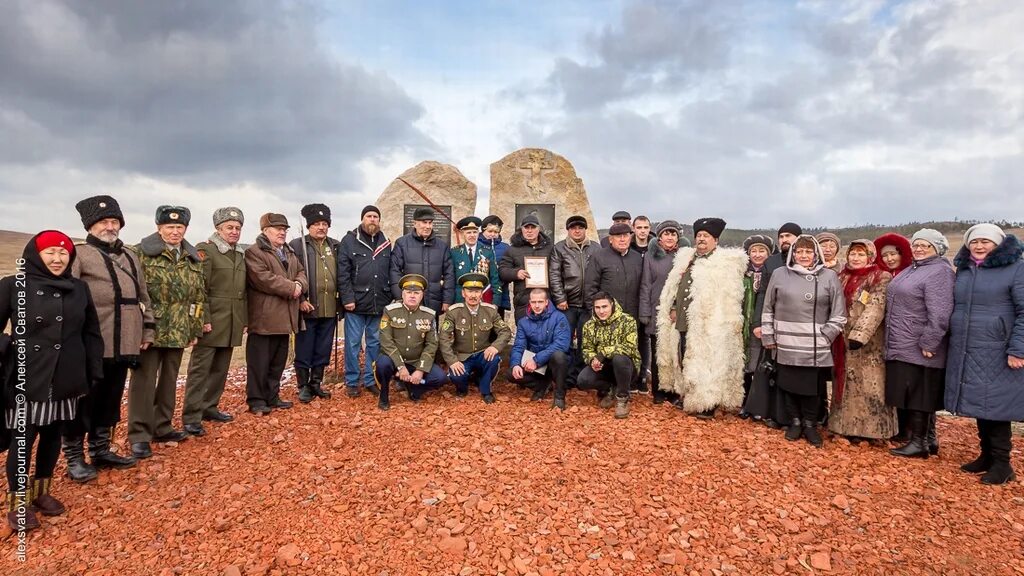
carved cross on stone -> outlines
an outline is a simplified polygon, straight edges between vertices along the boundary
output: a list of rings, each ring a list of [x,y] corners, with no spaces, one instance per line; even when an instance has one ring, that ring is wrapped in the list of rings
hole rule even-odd
[[[529,153],[529,159],[515,167],[521,170],[529,170],[529,178],[527,182],[527,187],[531,190],[539,194],[545,193],[545,190],[542,178],[544,171],[551,171],[555,169],[554,163],[546,157],[545,151],[541,150],[531,150]]]

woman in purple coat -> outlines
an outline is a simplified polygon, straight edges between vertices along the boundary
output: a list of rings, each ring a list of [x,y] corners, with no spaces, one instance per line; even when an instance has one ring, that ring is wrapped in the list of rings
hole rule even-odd
[[[1015,474],[1010,464],[1011,438],[1011,421],[1024,420],[1024,262],[1021,258],[1024,247],[1014,235],[1008,235],[993,224],[978,224],[967,231],[964,245],[955,260],[957,275],[946,382],[945,407],[954,414],[976,418],[981,451],[977,459],[960,467],[965,472],[982,473],[981,482],[987,484],[1001,484],[1014,480]]]
[[[907,411],[911,440],[903,446],[889,451],[896,456],[924,458],[939,451],[934,434],[934,416],[936,411],[943,409],[946,354],[950,318],[953,308],[954,273],[949,261],[943,257],[948,248],[948,240],[936,230],[923,229],[914,234],[912,241],[913,265],[894,278],[888,287],[886,309],[886,404]]]

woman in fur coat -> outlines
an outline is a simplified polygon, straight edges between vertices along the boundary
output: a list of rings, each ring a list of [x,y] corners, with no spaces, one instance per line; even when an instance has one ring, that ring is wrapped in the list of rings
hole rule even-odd
[[[852,438],[889,439],[896,431],[896,415],[894,407],[885,405],[884,326],[886,290],[893,276],[878,266],[874,245],[871,240],[859,239],[850,244],[847,250],[845,267],[839,276],[842,283],[848,318],[844,335],[833,343],[834,370],[832,408],[829,420],[829,431]]]
[[[778,372],[778,385],[784,392],[790,424],[785,437],[793,442],[803,436],[817,448],[823,444],[817,428],[822,391],[832,375],[833,360],[831,343],[841,335],[846,321],[846,305],[841,285],[835,272],[825,267],[823,254],[815,237],[803,235],[797,239],[789,253],[787,267],[778,269],[772,274],[766,294],[762,320],[762,343],[768,349],[776,349]]]

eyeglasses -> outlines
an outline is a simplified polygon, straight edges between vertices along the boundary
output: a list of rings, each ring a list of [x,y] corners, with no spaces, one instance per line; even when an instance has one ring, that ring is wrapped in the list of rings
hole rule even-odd
[[[911,246],[913,250],[927,250],[933,248],[933,246],[929,243],[915,243]]]

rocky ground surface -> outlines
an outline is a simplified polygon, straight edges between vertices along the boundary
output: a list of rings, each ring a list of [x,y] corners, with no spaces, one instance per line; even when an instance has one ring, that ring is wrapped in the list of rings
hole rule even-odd
[[[3,532],[0,574],[176,575],[363,574],[553,575],[682,574],[1024,574],[1024,483],[989,488],[957,467],[975,456],[976,440],[972,421],[940,419],[941,456],[924,461],[897,460],[878,447],[829,438],[823,450],[785,441],[780,433],[727,415],[706,423],[638,396],[629,419],[617,421],[590,396],[571,392],[565,414],[529,400],[528,394],[502,383],[494,406],[440,392],[417,405],[396,394],[390,412],[380,412],[369,394],[353,400],[343,396],[259,417],[244,412],[244,372],[234,372],[223,405],[238,417],[231,424],[207,424],[209,435],[174,446],[156,445],[154,457],[127,471],[103,472],[97,482],[82,486],[60,479],[53,490],[70,508],[64,517],[42,519],[45,527],[28,535],[28,563],[15,562],[16,535]],[[1024,472],[1019,449],[1014,456],[1015,469]],[[294,400],[294,386],[288,385],[285,396]]]

